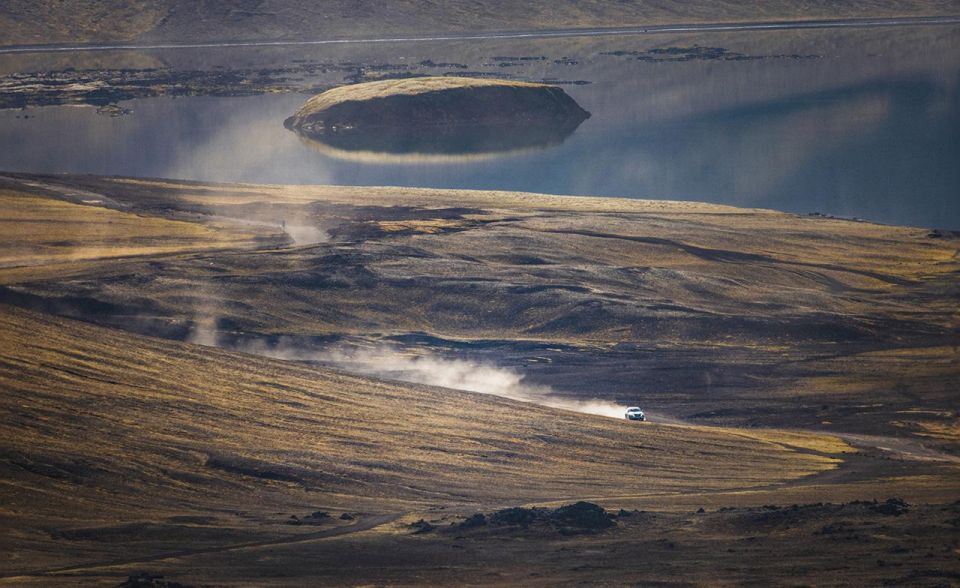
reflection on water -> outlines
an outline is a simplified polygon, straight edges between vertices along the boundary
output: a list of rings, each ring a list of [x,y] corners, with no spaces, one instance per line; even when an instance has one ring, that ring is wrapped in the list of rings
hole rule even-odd
[[[374,49],[390,55],[353,55],[354,60],[452,61],[526,79],[583,79],[592,84],[566,86],[567,92],[593,115],[578,128],[519,138],[496,134],[436,137],[379,135],[308,146],[281,124],[303,101],[303,95],[281,94],[242,98],[153,98],[122,103],[134,113],[114,118],[98,115],[94,109],[62,107],[0,112],[0,170],[101,173],[221,181],[429,186],[693,200],[866,218],[888,223],[960,228],[960,27],[916,27],[908,29],[739,34],[483,43]],[[640,50],[673,45],[722,47],[756,59],[652,62],[633,58]],[[544,56],[526,61],[494,61],[491,56]],[[259,58],[273,63],[296,58],[267,52]],[[260,66],[255,54],[243,54],[244,66]],[[818,58],[784,59],[794,54]]]
[[[304,144],[332,158],[374,164],[378,163],[391,164],[469,163],[519,155],[559,145],[577,129],[581,120],[557,120],[553,125],[534,124],[509,126],[491,125],[430,126],[419,128],[378,128],[365,130],[357,129],[348,132],[328,133],[309,136],[298,135]]]

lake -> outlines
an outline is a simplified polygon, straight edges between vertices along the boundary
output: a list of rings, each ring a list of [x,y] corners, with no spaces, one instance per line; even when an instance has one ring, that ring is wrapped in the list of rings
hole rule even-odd
[[[375,150],[343,151],[305,143],[281,124],[308,96],[294,92],[242,96],[151,97],[122,101],[129,114],[109,117],[92,107],[65,105],[0,111],[0,169],[10,171],[90,173],[221,181],[386,185],[515,190],[549,193],[699,201],[860,218],[891,224],[960,229],[960,26],[946,25],[871,29],[683,34],[309,47],[104,52],[66,55],[0,55],[0,74],[69,68],[165,68],[188,71],[237,68],[273,68],[313,61],[388,72],[501,76],[558,83],[593,115],[566,137],[536,146],[479,154],[393,154]],[[317,88],[345,82],[344,68],[307,74],[302,85]]]

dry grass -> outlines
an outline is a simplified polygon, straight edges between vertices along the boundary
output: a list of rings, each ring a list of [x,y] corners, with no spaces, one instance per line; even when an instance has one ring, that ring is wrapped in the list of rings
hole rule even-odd
[[[546,88],[545,84],[506,80],[451,77],[420,77],[409,79],[385,80],[337,87],[312,97],[301,107],[301,112],[318,112],[344,102],[359,102],[395,96],[408,96],[459,89],[500,87],[501,88]]]
[[[591,341],[635,341],[644,335],[618,314],[661,304],[706,320],[712,318],[758,316],[766,320],[823,320],[824,313],[864,323],[863,329],[877,328],[869,313],[946,327],[956,321],[955,297],[944,291],[932,296],[919,293],[958,271],[956,240],[928,238],[926,230],[686,202],[543,196],[534,194],[478,191],[316,186],[192,186],[167,182],[115,180],[124,189],[167,190],[175,200],[216,209],[261,204],[312,207],[331,205],[423,208],[425,217],[412,220],[379,219],[384,234],[383,248],[401,244],[432,253],[432,257],[408,257],[372,262],[370,267],[382,280],[374,290],[352,289],[340,308],[388,332],[423,331],[454,338],[532,337],[577,343]],[[422,293],[408,288],[392,292],[391,282],[407,276],[441,284],[454,263],[459,281],[486,280],[493,274],[503,286],[550,287],[576,285],[591,288],[611,313],[607,323],[596,322],[571,330],[542,328],[558,314],[531,312],[513,322],[480,324],[424,306]],[[360,331],[353,323],[287,321],[275,316],[257,327],[304,333]],[[472,296],[465,290],[440,294],[434,289],[432,297],[449,297],[450,305],[494,311],[493,302],[504,308],[500,291]],[[471,225],[455,219],[429,218],[429,210],[447,207],[476,208],[484,212],[469,218]],[[548,261],[531,272],[512,264],[495,261],[523,254]],[[679,332],[676,339],[660,333],[656,344],[690,345],[689,334]],[[706,328],[700,336],[714,346],[735,343]],[[380,248],[371,241],[349,246],[356,251],[380,256]],[[324,291],[324,306],[340,304],[336,290]],[[292,268],[308,272],[312,262],[291,258]],[[627,309],[618,300],[636,300],[642,291],[644,304]],[[776,340],[764,340],[763,347],[775,350]],[[382,306],[385,300],[397,300],[398,308]],[[457,257],[471,251],[469,263]],[[653,268],[645,274],[623,272]]]
[[[78,268],[89,268],[92,261],[150,255],[160,255],[249,245],[249,235],[216,231],[204,225],[122,212],[95,205],[76,204],[51,198],[5,190],[0,192],[0,283],[10,283],[26,278],[34,279],[46,275],[62,275]]]
[[[303,204],[313,202],[391,206],[401,205],[427,207],[437,207],[454,205],[479,207],[501,210],[536,212],[540,211],[594,213],[671,213],[742,214],[746,213],[767,214],[782,218],[788,216],[774,211],[752,209],[698,202],[597,197],[548,195],[532,193],[484,190],[306,185],[223,184],[205,185],[201,188],[186,182],[124,178],[103,178],[106,182],[122,186],[166,189],[176,194],[177,199],[208,205],[238,205],[260,202]]]
[[[635,529],[558,544],[558,539],[467,541],[414,537],[400,523],[362,536],[274,549],[262,557],[239,552],[153,562],[168,573],[186,569],[195,581],[270,584],[433,581],[458,584],[482,562],[482,583],[555,585],[560,579],[614,577],[567,566],[572,550],[601,549],[617,571],[649,551],[687,571],[686,558],[702,567],[688,573],[706,583],[720,558],[729,582],[759,577],[716,546],[767,533],[785,545],[803,545],[799,561],[814,584],[824,575],[813,563],[873,553],[846,541],[839,557],[816,535],[830,517],[777,527],[720,528],[751,514],[685,520],[695,509],[902,497],[912,501],[946,502],[958,492],[957,467],[934,449],[904,442],[896,459],[871,449],[858,452],[836,436],[805,431],[643,424],[554,410],[478,394],[377,380],[217,349],[151,338],[8,306],[0,306],[0,574],[98,560],[283,537],[312,530],[287,523],[316,510],[404,514],[448,523],[458,515],[520,504],[559,504],[589,498],[608,506],[659,510]],[[685,313],[701,322],[686,332],[656,332],[657,355],[679,354],[685,365],[716,349],[770,362],[740,396],[677,394],[681,402],[728,406],[755,413],[774,404],[774,420],[817,412],[822,401],[856,403],[842,426],[867,420],[886,431],[883,417],[859,411],[885,405],[923,441],[956,442],[950,407],[955,398],[956,350],[941,337],[957,313],[950,281],[957,270],[955,239],[928,237],[925,231],[700,204],[441,190],[191,184],[187,182],[60,178],[46,180],[110,196],[130,213],[11,191],[0,194],[6,240],[0,239],[0,257],[25,264],[3,277],[21,292],[107,302],[122,310],[125,327],[145,300],[151,312],[174,322],[196,320],[200,302],[248,333],[355,334],[374,338],[390,332],[570,343],[585,359],[575,373],[577,388],[599,393],[595,375],[634,381],[630,366],[603,363],[606,353],[647,336],[644,326]],[[824,312],[857,325],[898,328],[898,347],[875,348],[862,343],[846,354],[829,332],[799,343],[741,330],[717,331],[710,321],[719,316],[750,317],[779,329],[817,319]],[[173,219],[230,217],[263,209],[313,219],[343,240],[301,248],[255,249],[255,235]],[[112,585],[140,564],[81,574],[92,584]],[[583,311],[582,300],[599,300],[622,314],[608,318]],[[903,542],[928,531],[911,517],[902,528]],[[890,391],[893,373],[910,381],[901,398]],[[776,557],[777,548],[760,541],[750,557]],[[931,537],[949,534],[946,521],[930,518]],[[871,558],[868,572],[856,576],[868,584],[880,577]],[[170,218],[140,215],[137,210],[163,210]],[[528,562],[549,561],[536,577]],[[786,365],[801,370],[772,379]],[[468,546],[459,560],[452,545]],[[74,262],[67,251],[87,251]]]
[[[950,442],[955,444],[960,442],[960,419],[953,417],[949,422],[937,421],[920,421],[915,424],[921,429],[915,433],[916,435]],[[908,425],[913,423],[907,423]]]
[[[322,509],[398,512],[423,510],[430,505],[471,509],[609,493],[658,495],[762,487],[835,468],[838,461],[718,430],[635,424],[541,408],[482,395],[377,381],[206,348],[151,339],[5,307],[0,315],[0,385],[2,498],[4,571],[67,563],[83,557],[89,543],[74,542],[53,554],[59,529],[128,525],[173,525],[168,532],[190,534],[169,521],[176,516],[211,516],[234,536],[274,536],[288,531],[286,517]],[[162,547],[146,530],[130,546],[96,538],[98,555]]]
[[[789,448],[798,448],[823,454],[838,455],[857,452],[857,449],[851,446],[840,438],[827,435],[785,430],[751,430],[743,429],[735,432],[747,438],[771,443]]]
[[[660,405],[665,413],[713,424],[811,428],[871,434],[920,432],[920,428],[891,427],[907,409],[943,410],[952,405],[957,379],[957,348],[948,342],[957,317],[958,240],[950,235],[931,236],[927,230],[686,202],[567,197],[519,193],[401,188],[203,184],[165,180],[66,178],[56,181],[117,199],[135,211],[146,203],[177,218],[211,214],[221,217],[287,217],[324,227],[333,240],[304,249],[241,251],[182,257],[151,265],[135,260],[86,269],[88,273],[19,289],[42,300],[64,296],[79,302],[61,311],[85,319],[82,304],[106,302],[121,318],[99,317],[104,323],[136,329],[129,317],[156,317],[149,328],[164,327],[166,336],[182,337],[199,321],[223,321],[229,334],[307,337],[351,335],[376,340],[392,335],[425,334],[468,344],[488,338],[521,348],[530,342],[563,344],[579,351],[515,351],[507,361],[567,394]],[[593,383],[588,393],[581,389],[584,378]]]

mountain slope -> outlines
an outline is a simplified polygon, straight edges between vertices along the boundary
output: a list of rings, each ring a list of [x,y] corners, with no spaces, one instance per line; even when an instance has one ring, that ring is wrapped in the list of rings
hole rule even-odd
[[[316,527],[290,526],[291,516],[302,518],[317,510],[387,513],[418,512],[436,504],[455,509],[573,498],[582,495],[727,491],[768,485],[833,468],[836,460],[729,432],[675,426],[639,426],[623,421],[553,410],[479,394],[384,382],[197,346],[142,337],[5,306],[0,309],[0,456],[2,519],[0,574],[74,564],[90,559],[147,554],[166,549],[272,539]]]
[[[311,39],[490,30],[619,26],[689,22],[716,22],[831,18],[948,15],[956,13],[956,4],[945,0],[900,0],[892,3],[875,0],[846,0],[838,3],[819,0],[779,0],[757,4],[727,0],[723,2],[608,2],[604,0],[520,3],[501,0],[454,0],[440,3],[417,0],[393,0],[386,2],[335,0],[308,3],[301,0],[225,0],[198,2],[183,0],[163,0],[159,2],[112,0],[89,2],[79,0],[7,0],[0,8],[0,44],[100,43],[114,41],[180,41]]]

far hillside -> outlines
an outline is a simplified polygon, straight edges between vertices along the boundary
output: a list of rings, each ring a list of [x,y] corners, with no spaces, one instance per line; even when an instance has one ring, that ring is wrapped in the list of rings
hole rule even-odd
[[[629,2],[594,0],[565,0],[530,2],[514,2],[506,0],[450,0],[438,3],[421,0],[389,0],[385,2],[342,0],[307,2],[300,0],[213,0],[205,2],[186,0],[105,0],[94,2],[79,0],[7,0],[0,4],[0,45],[129,42],[182,42],[244,40],[292,40],[434,33],[625,26],[654,24],[951,15],[958,13],[956,3],[949,0],[836,0],[773,0],[761,3],[725,1],[692,1]]]

